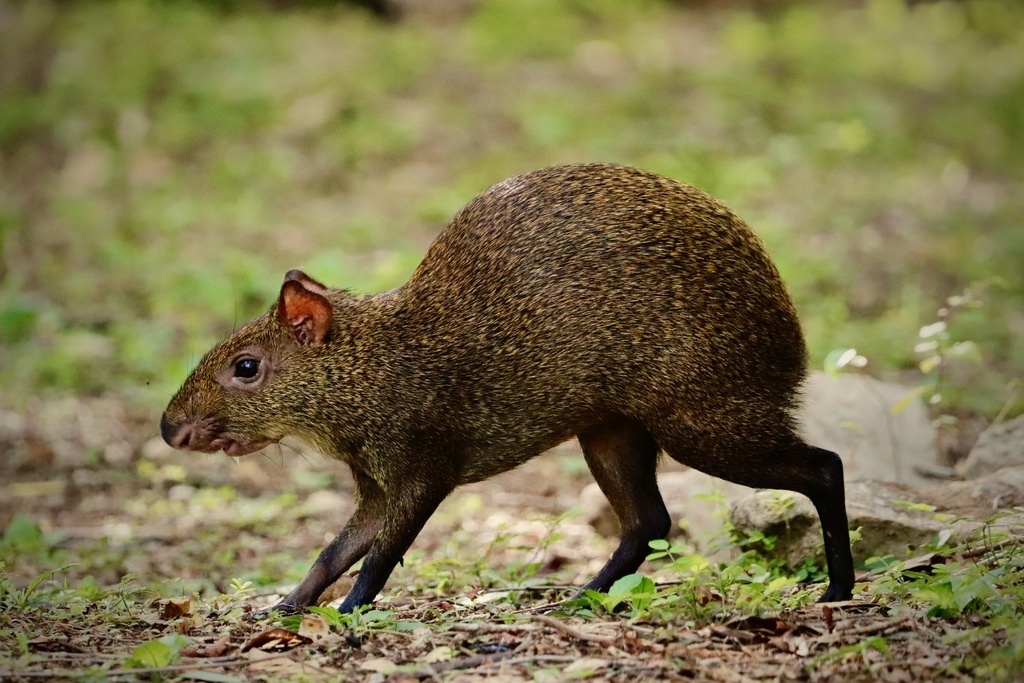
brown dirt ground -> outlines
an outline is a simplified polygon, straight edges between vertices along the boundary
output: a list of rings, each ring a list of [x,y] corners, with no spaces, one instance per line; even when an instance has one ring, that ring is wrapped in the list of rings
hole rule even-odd
[[[546,606],[567,594],[552,588],[523,592],[513,605],[486,591],[425,593],[415,568],[453,558],[460,569],[481,558],[494,569],[526,561],[540,562],[539,577],[579,585],[598,568],[615,544],[572,516],[558,522],[559,540],[549,544],[551,517],[572,509],[589,479],[572,448],[564,448],[498,478],[462,489],[442,506],[417,541],[404,568],[397,569],[376,607],[394,610],[393,618],[422,621],[425,627],[412,631],[331,632],[319,618],[307,618],[296,636],[273,631],[274,624],[246,621],[213,600],[155,601],[149,598],[85,612],[78,620],[55,620],[37,612],[12,610],[0,617],[0,649],[18,652],[17,633],[21,633],[35,659],[0,658],[0,679],[11,681],[82,677],[92,670],[97,678],[229,680],[414,680],[713,680],[969,680],[958,664],[1003,644],[998,633],[987,638],[957,638],[972,628],[972,622],[927,618],[909,608],[885,608],[862,599],[829,607],[815,605],[760,617],[735,613],[708,626],[689,627],[606,615],[591,619],[548,616]],[[130,415],[119,400],[70,400],[36,403],[26,413],[0,412],[0,520],[5,526],[16,513],[31,516],[45,532],[62,534],[61,548],[79,557],[81,566],[64,569],[58,576],[72,586],[88,572],[102,587],[114,585],[127,573],[138,573],[149,586],[159,580],[182,581],[182,593],[203,582],[211,548],[196,540],[219,533],[245,540],[235,557],[239,574],[270,556],[305,562],[338,530],[351,507],[350,487],[342,466],[319,457],[283,451],[241,460],[174,453],[156,441],[153,417]],[[166,669],[125,672],[121,663],[136,645],[168,633],[185,633],[194,642],[179,663]],[[47,567],[27,560],[4,568],[17,586],[23,586]],[[206,492],[225,486],[235,489],[234,499],[202,504]],[[843,653],[842,648],[883,638],[890,654],[873,647]],[[245,608],[270,605],[275,595],[254,595]],[[109,559],[98,563],[89,555],[99,542]],[[289,489],[298,493],[294,499],[274,497]],[[229,593],[222,579],[210,588]],[[323,476],[338,482],[324,489]]]

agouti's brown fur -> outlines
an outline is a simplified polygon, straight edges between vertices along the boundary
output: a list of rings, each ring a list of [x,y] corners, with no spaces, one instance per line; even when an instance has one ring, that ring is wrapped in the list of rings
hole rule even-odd
[[[666,536],[671,522],[657,488],[655,470],[659,451],[703,472],[748,486],[794,490],[810,497],[822,521],[830,582],[822,601],[849,599],[853,581],[841,462],[836,454],[807,445],[796,434],[793,414],[805,373],[805,347],[796,313],[783,283],[759,238],[723,205],[696,189],[656,175],[621,166],[590,164],[547,168],[505,180],[471,201],[440,234],[405,287],[364,297],[326,287],[297,270],[287,274],[277,304],[208,352],[172,400],[161,421],[162,435],[174,447],[202,452],[250,453],[292,434],[350,465],[357,488],[358,510],[299,585],[276,607],[295,610],[315,603],[323,590],[365,555],[362,570],[340,609],[345,612],[373,600],[432,512],[456,486],[502,473],[573,436],[579,439],[591,471],[622,523],[622,544],[587,587],[602,590],[638,567],[649,551],[648,542]]]

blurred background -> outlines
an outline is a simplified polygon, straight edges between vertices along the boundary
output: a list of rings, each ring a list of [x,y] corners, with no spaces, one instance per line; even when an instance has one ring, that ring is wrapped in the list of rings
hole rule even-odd
[[[600,160],[640,166],[701,187],[739,212],[767,241],[797,301],[816,367],[850,347],[867,359],[866,372],[937,390],[936,413],[994,418],[1024,411],[1018,383],[1024,364],[1024,4],[1009,1],[689,2],[662,0],[399,0],[361,3],[228,0],[204,2],[0,0],[0,405],[9,422],[66,397],[101,398],[144,436],[156,435],[155,415],[208,346],[272,303],[285,270],[298,266],[329,284],[370,292],[401,285],[453,213],[485,187],[516,173],[550,164]],[[8,457],[32,459],[28,445]]]

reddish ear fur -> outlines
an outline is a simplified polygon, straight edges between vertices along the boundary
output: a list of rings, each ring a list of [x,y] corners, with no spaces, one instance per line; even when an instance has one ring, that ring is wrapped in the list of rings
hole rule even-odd
[[[294,270],[288,273],[282,287],[277,308],[277,317],[281,324],[292,329],[297,341],[303,345],[317,346],[325,341],[330,330],[333,312],[330,303],[324,295],[326,287],[300,271]]]
[[[305,289],[315,293],[323,295],[327,291],[327,287],[318,281],[312,278],[299,269],[292,269],[286,273],[284,280],[286,281],[294,280],[300,283]]]

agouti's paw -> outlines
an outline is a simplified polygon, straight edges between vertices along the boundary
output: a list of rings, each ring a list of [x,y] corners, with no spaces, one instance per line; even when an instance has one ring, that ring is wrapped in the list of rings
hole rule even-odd
[[[272,606],[258,610],[250,611],[243,616],[243,620],[249,622],[261,621],[269,618],[275,615],[280,616],[285,616],[300,613],[302,609],[288,603],[280,602]]]
[[[838,586],[831,582],[830,584],[824,593],[817,601],[819,603],[828,603],[841,602],[849,600],[852,598],[852,591]]]

